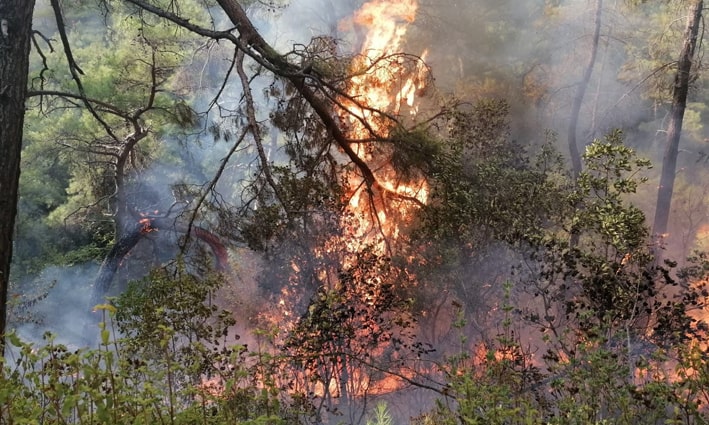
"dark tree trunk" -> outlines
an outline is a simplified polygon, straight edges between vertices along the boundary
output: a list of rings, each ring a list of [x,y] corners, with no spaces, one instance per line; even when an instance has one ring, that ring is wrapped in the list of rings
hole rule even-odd
[[[143,234],[144,226],[140,223],[136,222],[131,228],[127,227],[117,236],[115,244],[105,258],[99,270],[99,272],[94,284],[93,295],[91,301],[91,308],[98,304],[105,303],[104,297],[111,285],[114,276],[122,260],[135,246],[140,240]]]
[[[187,233],[187,228],[180,226],[176,228],[174,218],[159,218],[151,217],[125,225],[125,226],[116,238],[116,241],[102,263],[94,283],[90,309],[106,302],[105,297],[111,287],[114,277],[126,255],[139,243],[144,236],[152,232],[161,231],[174,231],[180,233]],[[195,238],[209,246],[214,256],[216,270],[223,272],[229,269],[227,249],[217,236],[202,227],[194,226],[191,230]]]
[[[579,151],[577,137],[579,116],[587,88],[589,84],[596,59],[599,45],[601,22],[602,8],[603,4],[602,0],[596,0],[596,11],[594,25],[594,32],[592,42],[590,57],[581,80],[578,85],[576,94],[573,100],[568,131],[568,144],[570,157],[572,164],[573,177],[578,177],[582,169],[581,158],[581,154]]]
[[[34,5],[34,0],[0,0],[0,334],[4,335],[6,329],[7,311],[7,300],[14,228],[16,214],[24,118],[28,76],[32,18]],[[0,340],[0,355],[4,348],[4,336]]]
[[[683,46],[678,60],[677,67],[673,88],[673,97],[670,120],[667,130],[666,149],[663,159],[660,183],[658,189],[658,193],[653,228],[653,235],[662,236],[667,233],[668,223],[675,178],[679,143],[689,88],[693,61],[696,51],[696,45],[702,16],[703,0],[699,0],[694,3],[688,19],[683,41]]]

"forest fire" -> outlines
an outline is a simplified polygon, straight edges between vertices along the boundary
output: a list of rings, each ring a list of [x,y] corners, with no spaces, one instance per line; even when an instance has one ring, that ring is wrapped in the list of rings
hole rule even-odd
[[[0,382],[0,422],[47,422],[364,424],[531,423],[709,423],[709,191],[706,186],[708,75],[701,70],[704,0],[691,0],[657,8],[648,2],[461,2],[423,2],[416,0],[204,2],[82,2],[81,9],[57,2],[8,2],[10,50],[0,58],[9,64],[12,102],[0,102],[9,118],[11,162],[8,175],[7,218],[0,245],[4,273],[6,357]]]
[[[343,100],[348,113],[345,117],[350,126],[349,132],[354,139],[365,140],[370,138],[385,139],[400,116],[404,105],[408,106],[411,114],[416,114],[416,93],[424,88],[426,83],[425,52],[418,58],[404,57],[398,54],[408,25],[414,21],[418,5],[414,0],[396,2],[373,0],[363,5],[355,15],[354,22],[368,29],[359,56],[354,62],[352,70],[354,74],[348,96],[351,100]],[[412,203],[425,204],[428,196],[427,184],[423,178],[404,183],[391,164],[390,157],[381,150],[365,143],[354,146],[360,158],[364,160],[375,173],[380,192],[373,194],[362,180],[352,176],[349,208],[356,213],[360,220],[355,237],[366,238],[368,233],[378,233],[384,238],[397,238],[400,229],[396,220],[388,220],[388,212],[394,205],[387,205],[386,195],[408,200],[405,205],[395,205],[402,217],[407,216]],[[379,249],[384,253],[384,242]]]
[[[389,271],[387,258],[393,254],[392,242],[399,238],[405,221],[411,219],[412,211],[428,201],[428,187],[424,178],[414,174],[403,177],[392,164],[393,143],[407,143],[390,136],[393,131],[403,131],[402,116],[407,117],[416,112],[416,96],[424,87],[428,70],[420,57],[399,54],[407,26],[416,19],[417,3],[412,0],[402,2],[373,0],[364,4],[351,21],[368,31],[358,55],[351,64],[350,73],[354,75],[345,94],[338,102],[344,107],[339,112],[340,120],[356,154],[371,171],[375,181],[370,181],[355,169],[348,168],[345,201],[346,209],[339,221],[344,234],[325,238],[313,251],[312,265],[304,267],[296,262],[290,263],[289,287],[282,289],[276,305],[279,312],[280,328],[288,329],[287,344],[297,353],[311,342],[301,339],[308,335],[320,343],[310,357],[317,358],[303,372],[303,384],[313,394],[322,398],[335,397],[345,399],[393,392],[403,388],[410,373],[397,367],[393,374],[374,373],[364,358],[384,358],[397,350],[394,346],[409,337],[382,324],[394,320],[397,313],[390,313],[394,273]],[[299,275],[306,271],[312,274],[320,287],[303,315],[294,312],[292,301],[297,294],[289,288],[299,286]],[[348,347],[346,356],[342,354],[343,347]],[[382,337],[390,331],[393,338]],[[386,322],[377,322],[386,316]]]
[[[137,222],[142,226],[139,233],[145,234],[153,232],[159,230],[153,225],[154,217],[159,214],[159,210],[155,210],[152,214],[143,212],[139,213],[141,218]]]
[[[352,80],[352,89],[349,94],[365,107],[349,106],[349,112],[362,120],[354,130],[358,135],[363,135],[367,126],[376,131],[387,131],[378,121],[382,112],[400,113],[400,101],[405,100],[408,106],[413,106],[415,90],[421,89],[418,72],[407,76],[403,60],[396,56],[407,29],[407,24],[413,22],[418,7],[415,1],[394,2],[375,0],[364,4],[354,17],[354,23],[369,28],[361,50],[361,56],[352,70],[357,74]]]
[[[341,101],[347,111],[342,113],[342,120],[348,124],[348,134],[355,140],[387,141],[393,128],[402,124],[398,122],[405,104],[412,115],[416,113],[416,95],[425,85],[426,68],[422,58],[405,57],[398,54],[408,25],[414,21],[418,5],[414,0],[402,1],[373,0],[364,4],[356,13],[353,20],[356,24],[366,28],[367,32],[358,56],[352,64],[353,77],[346,98]],[[403,179],[391,163],[391,152],[371,143],[355,143],[352,147],[360,158],[370,167],[376,179],[376,187],[371,187],[369,182],[354,173],[349,174],[348,209],[354,214],[354,223],[346,213],[342,224],[348,234],[340,240],[356,257],[361,250],[373,249],[375,255],[391,255],[389,241],[399,237],[401,221],[408,219],[413,207],[427,203],[428,187],[424,178]],[[358,361],[343,358],[338,359],[339,372],[328,381],[321,382],[315,392],[323,396],[327,392],[332,394],[360,396],[392,392],[402,388],[406,383],[394,375],[387,375],[374,379]],[[364,310],[374,310],[378,308],[376,299],[383,296],[382,278],[359,275],[360,285],[367,287],[362,300]],[[371,322],[356,332],[355,338],[365,340],[382,330]],[[345,258],[342,265],[344,269],[356,268],[351,259]],[[336,286],[344,285],[340,281]]]

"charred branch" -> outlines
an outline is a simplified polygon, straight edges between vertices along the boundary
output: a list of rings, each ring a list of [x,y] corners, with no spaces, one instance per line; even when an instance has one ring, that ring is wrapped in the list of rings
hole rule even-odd
[[[140,223],[136,223],[135,225],[125,231],[121,237],[117,240],[103,261],[94,284],[93,293],[91,304],[92,307],[103,302],[103,298],[109,289],[120,264],[123,259],[137,244],[140,240],[144,231],[144,225]]]
[[[153,217],[145,216],[142,220],[137,220],[123,230],[102,263],[94,283],[93,292],[91,300],[91,307],[104,302],[103,298],[109,290],[120,265],[128,253],[146,236],[154,232],[171,229],[180,232],[179,226],[175,226],[173,221],[164,217]],[[218,237],[204,228],[196,226],[191,230],[196,238],[206,244],[210,249],[214,257],[216,271],[228,271],[228,250]],[[182,230],[187,231],[183,226]]]

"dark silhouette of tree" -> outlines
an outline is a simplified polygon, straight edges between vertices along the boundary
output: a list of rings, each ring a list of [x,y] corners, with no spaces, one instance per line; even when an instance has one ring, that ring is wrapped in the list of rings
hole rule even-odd
[[[603,4],[603,0],[597,0],[595,8],[594,33],[592,38],[592,42],[589,60],[585,68],[581,80],[578,84],[577,90],[573,100],[568,130],[568,144],[571,162],[572,162],[572,170],[574,177],[578,177],[581,171],[582,164],[577,140],[578,122],[581,108],[583,104],[585,93],[588,87],[596,60],[599,44],[601,23],[601,19]]]
[[[679,144],[690,84],[692,80],[692,68],[696,54],[696,48],[703,11],[703,0],[698,0],[693,5],[687,20],[687,24],[683,38],[683,45],[677,63],[677,69],[674,80],[673,89],[673,95],[670,119],[667,130],[666,149],[664,154],[653,227],[653,233],[657,236],[661,236],[667,233],[668,224],[675,179]]]
[[[7,299],[14,229],[17,207],[17,199],[20,169],[20,156],[22,143],[29,62],[29,54],[32,36],[32,19],[35,0],[0,0],[0,215],[0,334],[5,334],[7,310]],[[0,354],[4,348],[4,339],[0,338]]]

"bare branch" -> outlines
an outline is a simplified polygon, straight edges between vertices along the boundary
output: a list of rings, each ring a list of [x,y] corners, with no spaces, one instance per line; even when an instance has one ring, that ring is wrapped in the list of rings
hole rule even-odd
[[[244,70],[244,55],[243,51],[239,50],[236,56],[236,69],[242,85],[246,109],[246,116],[249,128],[253,136],[259,158],[261,162],[263,172],[267,182],[274,192],[275,196],[281,204],[285,206],[283,199],[271,173],[267,156],[263,147],[262,137],[259,124],[256,119],[256,114],[253,97],[249,83],[250,82]]]
[[[109,113],[126,120],[130,120],[130,115],[111,104],[94,98],[90,98],[83,94],[77,94],[69,92],[65,92],[56,90],[29,90],[27,96],[28,98],[32,97],[53,96],[69,99],[73,99],[82,101],[84,105],[89,104],[94,104],[102,108],[103,111]],[[118,140],[115,136],[111,136],[115,139]]]
[[[229,40],[235,44],[239,44],[237,38],[229,31],[218,31],[207,29],[197,25],[193,24],[187,19],[182,18],[175,14],[152,5],[142,0],[126,0],[127,2],[132,4],[155,15],[166,19],[174,23],[183,28],[202,36],[216,40],[220,40],[224,39]]]
[[[189,239],[199,210],[201,206],[205,201],[207,196],[214,188],[219,180],[232,156],[245,138],[249,131],[247,126],[242,132],[239,138],[235,142],[227,154],[222,160],[214,176],[206,188],[201,195],[193,209],[187,224],[187,229],[185,233],[185,239],[181,248],[184,253]]]
[[[42,68],[39,75],[40,83],[40,87],[43,88],[45,80],[45,73],[50,70],[47,62],[47,58],[42,48],[40,47],[36,37],[42,38],[49,48],[51,53],[53,53],[54,49],[50,40],[45,35],[38,31],[34,30],[32,33],[32,37],[31,39],[36,51],[40,56],[42,63]]]

